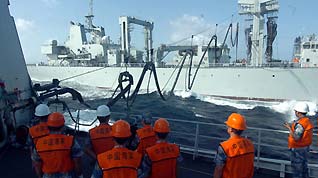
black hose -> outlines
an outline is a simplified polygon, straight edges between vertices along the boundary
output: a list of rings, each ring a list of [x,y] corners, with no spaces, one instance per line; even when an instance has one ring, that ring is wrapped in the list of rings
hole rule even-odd
[[[77,125],[78,125],[79,128],[80,124],[82,126],[92,126],[97,120],[97,118],[89,124],[83,124],[79,122],[79,118],[78,120],[75,120],[68,106],[65,101],[62,101],[58,99],[53,100],[49,101],[47,105],[49,106],[53,104],[62,104],[63,108],[63,110],[67,110],[68,114],[69,114],[72,121]]]
[[[213,35],[211,39],[208,44],[208,45],[201,58],[199,62],[198,67],[197,67],[193,78],[190,86],[188,87],[190,91],[192,89],[193,85],[199,69],[206,54],[206,53],[208,50],[213,40],[215,41],[215,46],[217,43],[217,36],[215,35]]]
[[[174,90],[177,83],[182,69],[185,62],[185,60],[188,54],[190,54],[188,51],[185,53],[180,66],[175,80],[173,85],[170,91],[170,95],[172,95]]]
[[[110,101],[106,104],[111,107],[112,106],[121,98],[127,99],[126,100],[126,104],[129,100],[129,94],[131,87],[132,84],[133,86],[133,76],[127,71],[123,72],[121,72],[118,79],[118,83],[119,83],[114,92],[112,96]],[[124,89],[123,84],[124,82],[128,82],[127,81],[129,82],[127,86]],[[115,95],[118,90],[119,89],[120,89],[120,93],[115,96]],[[125,95],[127,92],[127,98]],[[129,107],[128,103],[127,106],[128,107]]]
[[[163,95],[160,89],[158,78],[157,76],[155,67],[153,63],[151,63],[152,68],[152,72],[154,73],[155,82],[156,84],[157,90],[160,96],[163,100],[166,100]]]

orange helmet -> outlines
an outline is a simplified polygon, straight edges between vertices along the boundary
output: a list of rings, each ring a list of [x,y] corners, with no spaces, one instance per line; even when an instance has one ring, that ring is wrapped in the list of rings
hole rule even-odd
[[[160,118],[157,120],[156,121],[154,125],[154,131],[160,133],[166,133],[170,132],[170,128],[169,123],[166,119],[162,118]]]
[[[48,116],[48,118],[47,125],[51,127],[59,127],[64,126],[65,121],[64,116],[64,115],[58,112],[54,112],[52,113]]]
[[[243,116],[237,113],[232,113],[228,118],[228,120],[224,123],[228,126],[235,129],[240,130],[245,130],[247,128],[246,123],[246,122]]]
[[[123,120],[119,120],[115,122],[112,127],[112,136],[118,138],[126,138],[131,136],[130,128],[130,124],[127,122]]]

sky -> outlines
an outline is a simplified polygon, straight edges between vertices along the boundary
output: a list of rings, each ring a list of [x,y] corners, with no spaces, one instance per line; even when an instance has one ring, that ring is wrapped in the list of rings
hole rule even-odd
[[[120,36],[119,16],[133,16],[140,19],[154,22],[153,39],[155,49],[161,44],[182,44],[176,42],[189,37],[195,34],[193,42],[199,44],[208,43],[210,37],[216,33],[220,41],[223,41],[225,31],[231,22],[235,23],[239,22],[240,26],[238,53],[238,58],[246,58],[244,30],[248,25],[244,17],[238,15],[238,9],[237,0],[202,0],[198,1],[192,0],[94,0],[94,25],[105,27],[106,35],[111,37],[113,42],[118,43]],[[22,47],[25,57],[27,63],[37,63],[41,61],[46,61],[46,57],[41,54],[40,46],[53,39],[57,39],[59,44],[63,45],[68,36],[70,21],[85,23],[85,18],[83,17],[89,13],[89,0],[10,0],[10,11],[15,20]],[[278,15],[278,34],[273,46],[273,57],[289,61],[292,57],[293,45],[294,38],[301,35],[309,35],[317,32],[318,28],[318,24],[316,20],[316,9],[318,6],[318,0],[279,0],[280,8]],[[142,48],[143,31],[141,27],[135,26],[132,35],[132,45]],[[235,48],[231,48],[232,55],[234,55]],[[190,40],[182,42],[190,42]]]

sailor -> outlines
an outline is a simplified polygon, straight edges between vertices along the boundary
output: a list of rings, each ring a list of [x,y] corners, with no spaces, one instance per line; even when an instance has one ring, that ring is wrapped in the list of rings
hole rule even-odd
[[[99,120],[100,124],[100,125],[96,127],[89,130],[89,138],[88,142],[86,146],[85,152],[91,157],[95,160],[96,160],[96,156],[101,153],[105,152],[112,149],[114,147],[114,143],[113,139],[111,135],[111,127],[108,123],[110,118],[111,113],[109,107],[105,105],[102,105],[97,108],[97,119]]]
[[[78,143],[73,136],[70,136],[62,134],[63,127],[65,122],[64,117],[61,113],[54,112],[48,116],[47,124],[50,134],[44,137],[40,138],[37,142],[32,154],[32,160],[35,166],[36,173],[39,178],[73,178],[77,176],[79,178],[83,178],[83,175],[81,173],[81,158],[83,154],[82,150]]]
[[[125,145],[127,141],[127,139],[131,136],[130,127],[129,123],[123,120],[117,120],[112,127],[112,135],[114,139],[115,143],[114,148],[101,154],[97,155],[97,160],[98,164],[96,165],[93,173],[92,178],[102,178],[100,177],[109,178],[113,177],[116,178],[137,178],[138,172],[141,172],[137,169],[140,167],[142,157],[140,153],[127,149]]]
[[[140,178],[148,177],[151,178],[176,178],[178,170],[178,162],[181,162],[182,160],[179,147],[175,144],[168,143],[166,139],[170,131],[170,127],[168,122],[166,119],[160,118],[155,122],[154,126],[154,130],[158,139],[155,145],[147,148],[146,153],[143,160],[142,169],[143,172]]]
[[[128,118],[127,118],[129,121],[130,127],[131,135],[128,139],[126,144],[126,148],[128,148],[130,150],[135,151],[137,149],[139,142],[139,140],[137,136],[137,132],[138,128],[136,120]]]
[[[45,104],[39,104],[35,109],[35,119],[39,121],[39,123],[29,128],[29,135],[31,139],[29,139],[31,143],[30,142],[31,150],[32,150],[38,139],[42,137],[47,136],[49,133],[49,131],[46,123],[49,115],[51,113],[48,106]]]
[[[152,126],[151,125],[151,118],[150,114],[145,114],[143,115],[142,116],[142,123],[143,127],[137,130],[137,134],[136,136],[138,141],[139,141],[137,149],[137,152],[141,153],[143,155],[145,154],[146,148],[147,148],[156,144],[157,139],[155,133]]]
[[[241,137],[242,132],[247,128],[245,120],[243,116],[237,113],[232,113],[228,118],[228,119],[225,123],[227,126],[227,131],[230,137],[229,139],[221,143],[220,144],[215,158],[215,162],[216,166],[214,172],[214,178],[233,178],[237,177],[252,178],[254,171],[254,147],[252,141],[246,138]]]
[[[296,120],[294,120],[292,124],[286,123],[285,122],[284,126],[289,129],[288,146],[291,152],[291,156],[290,157],[293,175],[293,178],[305,178],[309,177],[308,172],[308,164],[307,160],[309,151],[309,146],[311,145],[312,141],[313,133],[313,129],[314,127],[312,123],[306,115],[309,111],[309,108],[307,104],[303,102],[298,102],[294,107],[295,114],[296,116]]]

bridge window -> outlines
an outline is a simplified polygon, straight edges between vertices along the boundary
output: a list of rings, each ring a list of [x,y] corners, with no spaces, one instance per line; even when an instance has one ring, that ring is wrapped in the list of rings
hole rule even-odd
[[[310,47],[310,45],[308,44],[304,44],[303,47],[305,49],[309,49]]]
[[[313,43],[311,46],[312,49],[315,49],[315,45]]]
[[[316,44],[316,49],[318,49],[318,44]]]

